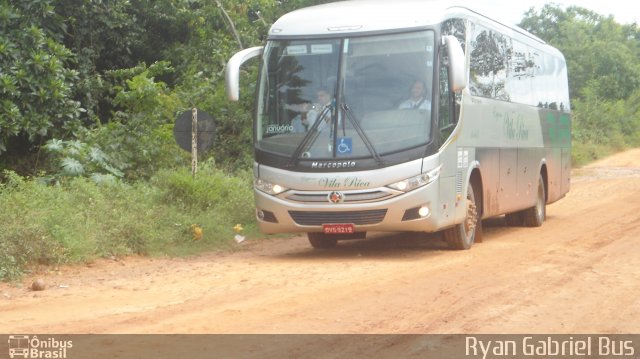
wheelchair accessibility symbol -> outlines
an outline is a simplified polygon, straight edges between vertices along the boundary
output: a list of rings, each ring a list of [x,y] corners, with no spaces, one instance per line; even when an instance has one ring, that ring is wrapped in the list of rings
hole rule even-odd
[[[352,152],[352,138],[348,137],[341,137],[343,138],[339,138],[339,142],[336,149],[338,155],[350,155]]]

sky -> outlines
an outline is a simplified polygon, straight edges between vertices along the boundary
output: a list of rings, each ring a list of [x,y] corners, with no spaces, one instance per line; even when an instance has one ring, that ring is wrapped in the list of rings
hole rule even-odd
[[[617,22],[623,24],[627,24],[635,22],[640,25],[640,3],[637,3],[632,0],[528,0],[524,1],[520,0],[485,0],[486,6],[492,8],[488,9],[477,9],[488,15],[495,14],[492,17],[501,19],[512,24],[518,23],[523,18],[523,14],[530,8],[533,7],[539,11],[546,3],[554,3],[564,9],[570,6],[579,6],[605,16],[612,15]],[[476,3],[473,0],[471,4]]]

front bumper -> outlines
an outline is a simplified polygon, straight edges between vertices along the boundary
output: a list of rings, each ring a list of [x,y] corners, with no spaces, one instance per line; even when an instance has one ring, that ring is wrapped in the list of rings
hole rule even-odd
[[[438,180],[408,193],[395,192],[386,188],[371,189],[364,191],[343,191],[345,202],[334,204],[328,199],[332,191],[289,191],[276,196],[270,195],[255,189],[256,211],[259,228],[263,233],[322,232],[324,224],[349,223],[354,224],[357,232],[376,231],[409,231],[432,232],[439,230],[437,221],[434,215],[438,202]],[[420,211],[424,207],[429,209]]]

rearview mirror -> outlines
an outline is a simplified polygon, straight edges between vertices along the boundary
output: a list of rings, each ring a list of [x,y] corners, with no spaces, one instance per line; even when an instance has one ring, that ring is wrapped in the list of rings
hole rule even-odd
[[[453,92],[458,92],[467,87],[467,78],[465,68],[465,56],[461,45],[456,37],[450,35],[448,36],[443,36],[443,42],[446,47],[447,53],[449,60],[449,68],[451,83],[451,88]]]

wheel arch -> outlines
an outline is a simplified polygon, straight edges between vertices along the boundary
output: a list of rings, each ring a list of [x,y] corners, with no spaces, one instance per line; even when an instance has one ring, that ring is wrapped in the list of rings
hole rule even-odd
[[[484,189],[482,176],[480,164],[478,161],[474,161],[470,167],[468,173],[466,177],[466,183],[470,183],[474,188],[474,195],[480,198],[476,199],[476,204],[480,204],[479,213],[479,218],[482,218],[484,211]],[[466,193],[462,194],[466,197]]]
[[[547,166],[546,159],[543,158],[541,161],[540,166],[539,172],[538,172],[542,178],[544,186],[545,194],[545,202],[548,202],[549,198],[549,193],[548,170]]]

